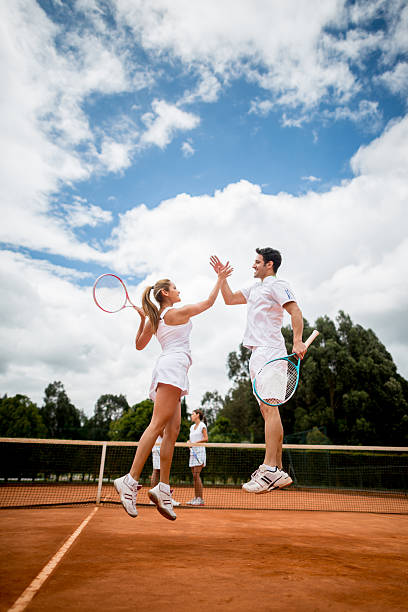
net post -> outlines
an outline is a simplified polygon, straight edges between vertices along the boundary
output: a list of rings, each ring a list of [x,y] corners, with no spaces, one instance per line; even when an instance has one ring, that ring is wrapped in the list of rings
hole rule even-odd
[[[98,481],[98,486],[96,500],[96,505],[100,505],[101,496],[103,480],[104,468],[105,463],[106,453],[107,442],[103,442],[102,447],[101,458],[99,474]]]

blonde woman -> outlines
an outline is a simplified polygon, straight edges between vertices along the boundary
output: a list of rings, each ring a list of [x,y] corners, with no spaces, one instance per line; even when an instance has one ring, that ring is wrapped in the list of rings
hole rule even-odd
[[[201,472],[206,463],[206,447],[202,445],[208,441],[208,436],[206,422],[202,409],[195,409],[190,416],[193,423],[190,428],[190,437],[188,443],[190,447],[190,454],[189,465],[192,471],[194,482],[195,497],[186,504],[190,505],[199,506],[204,506],[203,491],[203,486],[201,478]]]
[[[173,308],[180,300],[180,293],[173,282],[168,279],[164,279],[145,289],[142,299],[142,308],[136,307],[141,319],[136,338],[136,350],[143,350],[155,334],[162,349],[153,372],[149,396],[154,402],[152,419],[141,438],[129,474],[115,480],[114,484],[126,512],[132,517],[137,517],[136,499],[141,486],[138,482],[142,470],[160,432],[165,429],[160,452],[160,482],[148,492],[149,497],[156,505],[158,510],[166,519],[176,520],[169,484],[169,477],[175,443],[179,433],[181,417],[181,398],[189,392],[188,371],[192,362],[189,339],[192,327],[191,318],[207,310],[213,306],[223,282],[233,270],[227,265],[220,268],[216,284],[206,300],[179,308]],[[151,292],[157,304],[152,301]]]

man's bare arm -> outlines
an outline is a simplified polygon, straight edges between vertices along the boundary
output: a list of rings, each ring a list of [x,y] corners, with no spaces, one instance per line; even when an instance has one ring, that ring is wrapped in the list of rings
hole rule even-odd
[[[225,279],[221,286],[221,291],[225,304],[228,305],[246,304],[246,300],[244,296],[241,291],[233,292],[230,287],[226,279]],[[217,275],[219,271],[223,266],[223,265],[217,256],[210,256],[210,264],[213,268]],[[228,266],[229,262],[225,265]]]
[[[303,331],[303,316],[301,311],[299,307],[296,302],[292,301],[283,305],[283,308],[290,314],[291,318],[292,327],[293,333],[293,351],[296,355],[302,359],[306,353],[307,349],[302,339]]]

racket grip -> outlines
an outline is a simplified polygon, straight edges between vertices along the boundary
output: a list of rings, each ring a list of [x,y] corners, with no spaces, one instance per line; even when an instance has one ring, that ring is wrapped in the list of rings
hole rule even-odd
[[[316,330],[314,330],[310,336],[306,339],[305,343],[306,347],[309,347],[310,345],[316,338],[319,334],[320,333]]]

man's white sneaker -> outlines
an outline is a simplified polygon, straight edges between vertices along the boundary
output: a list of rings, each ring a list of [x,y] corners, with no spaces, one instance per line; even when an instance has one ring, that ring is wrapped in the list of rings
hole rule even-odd
[[[188,501],[187,504],[188,505],[195,505],[196,501],[197,498],[193,498],[193,499]]]
[[[292,479],[284,472],[283,472],[276,467],[273,469],[268,469],[262,465],[252,474],[250,481],[242,485],[242,487],[245,491],[260,494],[290,485],[292,483]]]
[[[114,486],[116,490],[120,497],[120,500],[124,508],[128,514],[132,517],[137,517],[138,513],[136,506],[137,495],[139,490],[143,487],[140,485],[130,485],[128,482],[127,475],[123,476],[114,480]]]
[[[175,520],[178,516],[174,513],[173,506],[173,501],[170,493],[166,492],[161,486],[160,482],[155,488],[148,490],[148,495],[151,501],[155,503],[158,511],[166,518],[170,520]]]
[[[285,472],[281,470],[282,477],[277,483],[277,487],[280,489],[288,486],[293,483],[293,481],[291,477]]]

